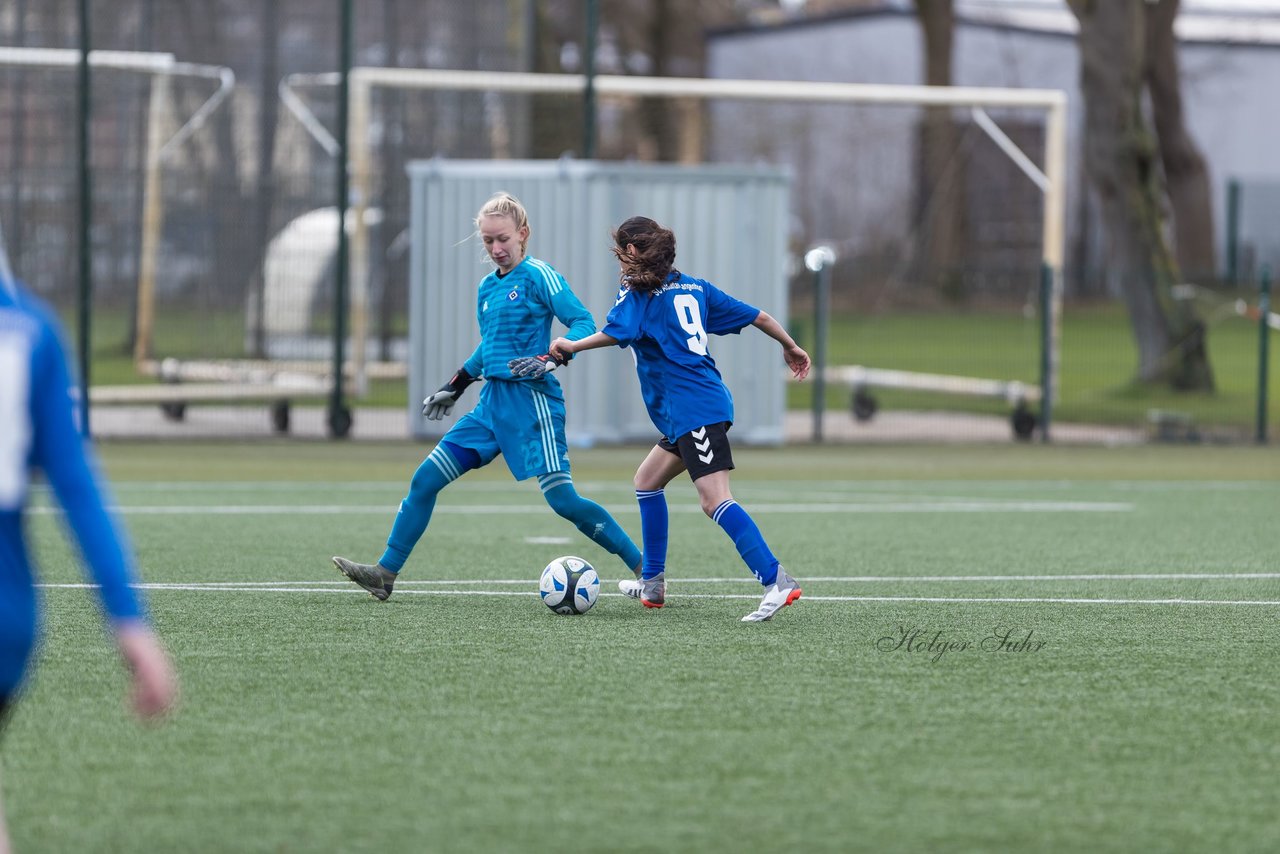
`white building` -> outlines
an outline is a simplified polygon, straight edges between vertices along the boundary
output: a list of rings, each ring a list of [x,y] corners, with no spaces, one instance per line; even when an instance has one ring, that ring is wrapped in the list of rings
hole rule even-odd
[[[1237,180],[1242,188],[1238,234],[1243,268],[1264,260],[1280,270],[1280,161],[1275,140],[1280,132],[1280,2],[1187,0],[1177,23],[1186,120],[1209,165],[1221,269],[1227,269],[1228,185]],[[712,119],[712,153],[718,160],[749,156],[775,158],[795,169],[797,213],[805,239],[836,239],[851,253],[868,253],[888,241],[910,242],[911,212],[920,204],[914,131],[920,112],[886,107],[830,108],[818,115],[774,111],[766,121],[753,120],[737,105],[717,105]],[[1090,231],[1087,195],[1082,192],[1081,144],[1083,114],[1074,18],[1061,0],[957,0],[952,82],[958,86],[1047,88],[1067,91],[1069,101],[1068,182],[1068,265],[1085,270],[1099,264],[1099,243]],[[708,36],[708,73],[711,77],[905,84],[923,83],[922,33],[910,3],[896,2],[872,11],[844,12],[762,26],[714,31]],[[983,186],[1009,182],[1000,195],[970,205],[970,210],[1012,210],[1009,219],[978,224],[986,232],[1017,233],[1015,243],[1038,240],[1038,213],[1025,197],[1029,185],[1011,165],[995,167],[994,145],[979,134],[964,135],[965,157],[981,154],[986,163],[969,194],[980,193]],[[1043,149],[1038,117],[998,113],[991,113],[1039,164]],[[1027,258],[1026,250],[1009,257]]]

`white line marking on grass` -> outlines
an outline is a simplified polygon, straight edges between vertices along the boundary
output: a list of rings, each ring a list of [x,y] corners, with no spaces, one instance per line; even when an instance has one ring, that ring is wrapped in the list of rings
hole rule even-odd
[[[1013,575],[929,576],[805,576],[801,581],[808,583],[990,582],[1016,581],[1021,582],[1062,581],[1233,580],[1280,580],[1280,572],[1226,573],[1126,573],[1104,574]],[[348,587],[352,582],[344,579],[329,580],[217,581],[182,582],[145,582],[138,586],[147,589],[180,589],[193,585],[203,588],[266,589],[286,589],[305,586]],[[520,579],[397,579],[397,591],[409,586],[535,585],[537,580],[531,577]],[[755,586],[759,583],[753,578],[706,577],[702,578],[676,578],[670,583],[682,586],[686,584],[739,584]],[[96,584],[84,583],[48,584],[36,585],[51,588],[82,589],[97,588]]]
[[[1118,574],[1005,575],[935,576],[803,576],[801,582],[832,582],[869,583],[892,582],[929,582],[1082,581],[1187,580],[1263,580],[1280,579],[1280,573],[1124,573]],[[758,583],[752,578],[677,578],[674,583]],[[489,583],[524,583],[514,581]]]
[[[1252,606],[1280,606],[1280,600],[1209,600],[1176,598],[1170,599],[1132,599],[1102,598],[1098,599],[1054,597],[1034,598],[992,597],[959,598],[949,597],[844,597],[804,596],[800,601],[878,602],[982,604],[991,603],[1036,604],[1092,604],[1115,605],[1211,605]],[[735,596],[731,598],[755,598]]]
[[[570,538],[566,537],[544,536],[532,536],[524,538],[524,542],[530,544],[566,544],[570,543]]]
[[[987,604],[1063,604],[1114,605],[1265,606],[1280,607],[1280,600],[1215,600],[1175,598],[1147,599],[1043,597],[935,597],[890,596],[805,596],[801,601],[849,603],[865,602],[872,603]],[[352,588],[316,587],[275,587],[186,584],[148,584],[136,585],[142,589],[155,591],[220,592],[330,593],[367,595],[364,591]],[[451,590],[408,590],[398,591],[406,595],[510,596],[535,597],[537,591]],[[690,599],[736,600],[756,600],[756,594],[694,594],[680,593],[680,597]],[[95,586],[87,584],[42,584],[38,587],[57,589],[81,589]],[[602,597],[625,598],[619,593],[601,593]]]
[[[1133,505],[1125,502],[980,501],[926,502],[764,504],[751,504],[751,513],[803,514],[956,513],[990,513],[1061,512],[1110,513],[1133,511]],[[122,515],[347,515],[370,514],[394,516],[398,507],[388,505],[199,505],[139,506],[117,505],[112,510]],[[544,515],[549,509],[539,504],[516,505],[461,505],[435,508],[434,514],[477,515]],[[676,505],[669,508],[671,513],[703,513],[698,505]],[[639,513],[636,505],[617,505],[606,508],[613,514]],[[29,508],[33,515],[46,515],[61,512],[47,506]]]

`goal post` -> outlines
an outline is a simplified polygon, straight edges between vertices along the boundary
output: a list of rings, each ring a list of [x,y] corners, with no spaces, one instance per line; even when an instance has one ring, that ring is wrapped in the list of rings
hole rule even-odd
[[[1067,94],[1062,90],[870,84],[830,82],[605,75],[561,74],[368,67],[351,68],[349,93],[351,116],[348,144],[351,181],[349,220],[352,230],[352,258],[353,338],[365,335],[362,301],[368,296],[368,235],[363,216],[370,199],[373,168],[369,129],[374,87],[481,93],[584,95],[589,84],[599,98],[660,96],[708,100],[768,101],[798,103],[970,108],[974,121],[1041,191],[1043,216],[1040,240],[1041,261],[1048,277],[1041,396],[1047,414],[1057,396],[1060,367],[1060,338],[1065,248]],[[1039,170],[986,113],[985,108],[1015,108],[1039,111],[1045,115],[1043,170]],[[280,89],[285,105],[327,149],[324,128],[293,90],[301,86],[332,85],[336,78],[331,74],[298,74],[283,80]],[[355,358],[363,358],[363,340],[356,340]],[[1042,437],[1049,438],[1049,423],[1041,423]]]
[[[229,67],[179,61],[173,53],[103,50],[91,50],[87,56],[89,67],[145,74],[151,77],[149,98],[143,196],[142,229],[137,288],[137,333],[134,357],[139,364],[150,358],[154,327],[155,280],[163,216],[163,198],[161,190],[161,172],[166,158],[200,129],[234,90],[235,74]],[[69,48],[0,47],[0,67],[55,68],[74,69],[81,61],[81,51]],[[167,132],[173,117],[172,80],[178,77],[205,79],[215,83],[215,89],[198,108],[172,133]]]

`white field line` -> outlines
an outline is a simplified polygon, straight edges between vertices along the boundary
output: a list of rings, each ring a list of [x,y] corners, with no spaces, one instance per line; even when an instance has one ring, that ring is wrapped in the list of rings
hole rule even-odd
[[[873,602],[957,604],[1075,604],[1098,605],[1207,605],[1233,606],[1280,606],[1280,600],[1212,600],[1175,598],[1149,599],[1038,597],[919,597],[897,596],[805,596],[801,601],[842,603]],[[353,594],[366,595],[363,591],[353,588],[313,587],[250,587],[144,584],[140,588],[157,591],[333,593],[347,595]],[[436,595],[505,596],[534,597],[537,591],[447,590],[430,590],[413,589],[398,591],[406,595]],[[693,599],[738,600],[757,600],[757,594],[681,594],[682,598]],[[84,588],[92,585],[56,584],[39,586],[49,588]],[[623,598],[621,593],[601,593],[607,597]]]
[[[757,489],[774,490],[785,487],[800,491],[846,489],[854,492],[889,489],[915,491],[922,488],[943,490],[956,488],[1006,490],[1091,488],[1136,490],[1161,492],[1182,489],[1197,491],[1206,489],[1273,491],[1280,487],[1273,479],[1260,478],[1252,480],[1118,480],[1064,479],[988,480],[953,479],[809,480],[780,479],[735,481],[735,489]],[[407,488],[411,471],[406,467],[404,480],[331,481],[277,480],[179,481],[113,481],[113,491],[238,491],[261,492],[288,490],[388,490],[402,491]],[[458,492],[508,492],[512,494],[534,494],[529,485],[511,481],[461,481],[454,489]],[[629,494],[634,490],[628,479],[624,482],[613,480],[574,480],[581,490],[625,492]],[[45,484],[35,484],[32,492],[50,492]]]
[[[807,595],[805,601],[847,603],[1022,604],[1165,605],[1280,606],[1280,600],[1226,600],[1171,598],[992,597],[888,596],[828,596]],[[908,578],[879,576],[845,577],[813,577],[805,581],[841,582],[920,581],[1082,581],[1185,580],[1267,580],[1280,578],[1280,573],[1135,573],[1111,575],[1001,576],[939,576]],[[220,582],[170,583],[155,582],[136,585],[140,589],[154,591],[365,594],[345,581]],[[473,579],[469,580],[404,580],[398,586],[398,592],[407,595],[464,595],[533,597],[536,592],[530,579],[506,580]],[[759,593],[727,594],[681,593],[681,597],[692,599],[754,600]],[[752,580],[704,578],[680,580],[679,585],[698,583],[756,583]],[[91,589],[97,586],[86,583],[38,584],[44,589]],[[525,590],[477,590],[478,585],[521,585]],[[603,593],[600,595],[621,598],[621,594]],[[410,589],[410,584],[434,589]]]
[[[752,513],[802,514],[907,513],[965,513],[1084,512],[1112,513],[1133,511],[1133,504],[1126,502],[997,501],[948,501],[859,503],[754,503],[749,506]],[[119,514],[129,516],[158,515],[349,515],[371,514],[394,516],[399,506],[357,505],[171,505],[167,506],[117,505],[112,509]],[[548,511],[545,505],[531,503],[516,505],[460,505],[437,507],[433,512],[437,514],[472,515],[545,515]],[[605,508],[612,514],[638,513],[636,505],[612,505]],[[700,506],[680,504],[670,507],[670,513],[702,513]],[[31,514],[46,515],[58,512],[53,507],[31,507]]]
[[[1126,573],[1104,574],[1013,575],[925,576],[804,576],[803,582],[845,583],[978,582],[1138,581],[1161,580],[1280,580],[1280,572],[1225,573]],[[344,579],[334,580],[270,581],[147,582],[139,586],[147,588],[164,589],[168,587],[194,585],[204,588],[232,587],[248,589],[259,588],[287,588],[297,586],[348,586],[351,582]],[[397,591],[408,585],[423,586],[536,585],[537,578],[520,579],[397,579]],[[686,584],[758,584],[752,577],[676,578],[670,583],[682,586]],[[97,585],[83,583],[41,585],[46,587],[91,588]]]

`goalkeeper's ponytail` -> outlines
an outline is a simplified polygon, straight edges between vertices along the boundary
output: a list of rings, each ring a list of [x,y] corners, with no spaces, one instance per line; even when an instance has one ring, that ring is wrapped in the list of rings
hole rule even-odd
[[[647,293],[655,291],[663,286],[674,269],[674,262],[676,255],[676,240],[673,232],[647,217],[637,216],[628,219],[613,232],[615,246],[611,249],[620,262],[622,282],[632,291]],[[632,253],[627,249],[633,245],[636,251]]]

